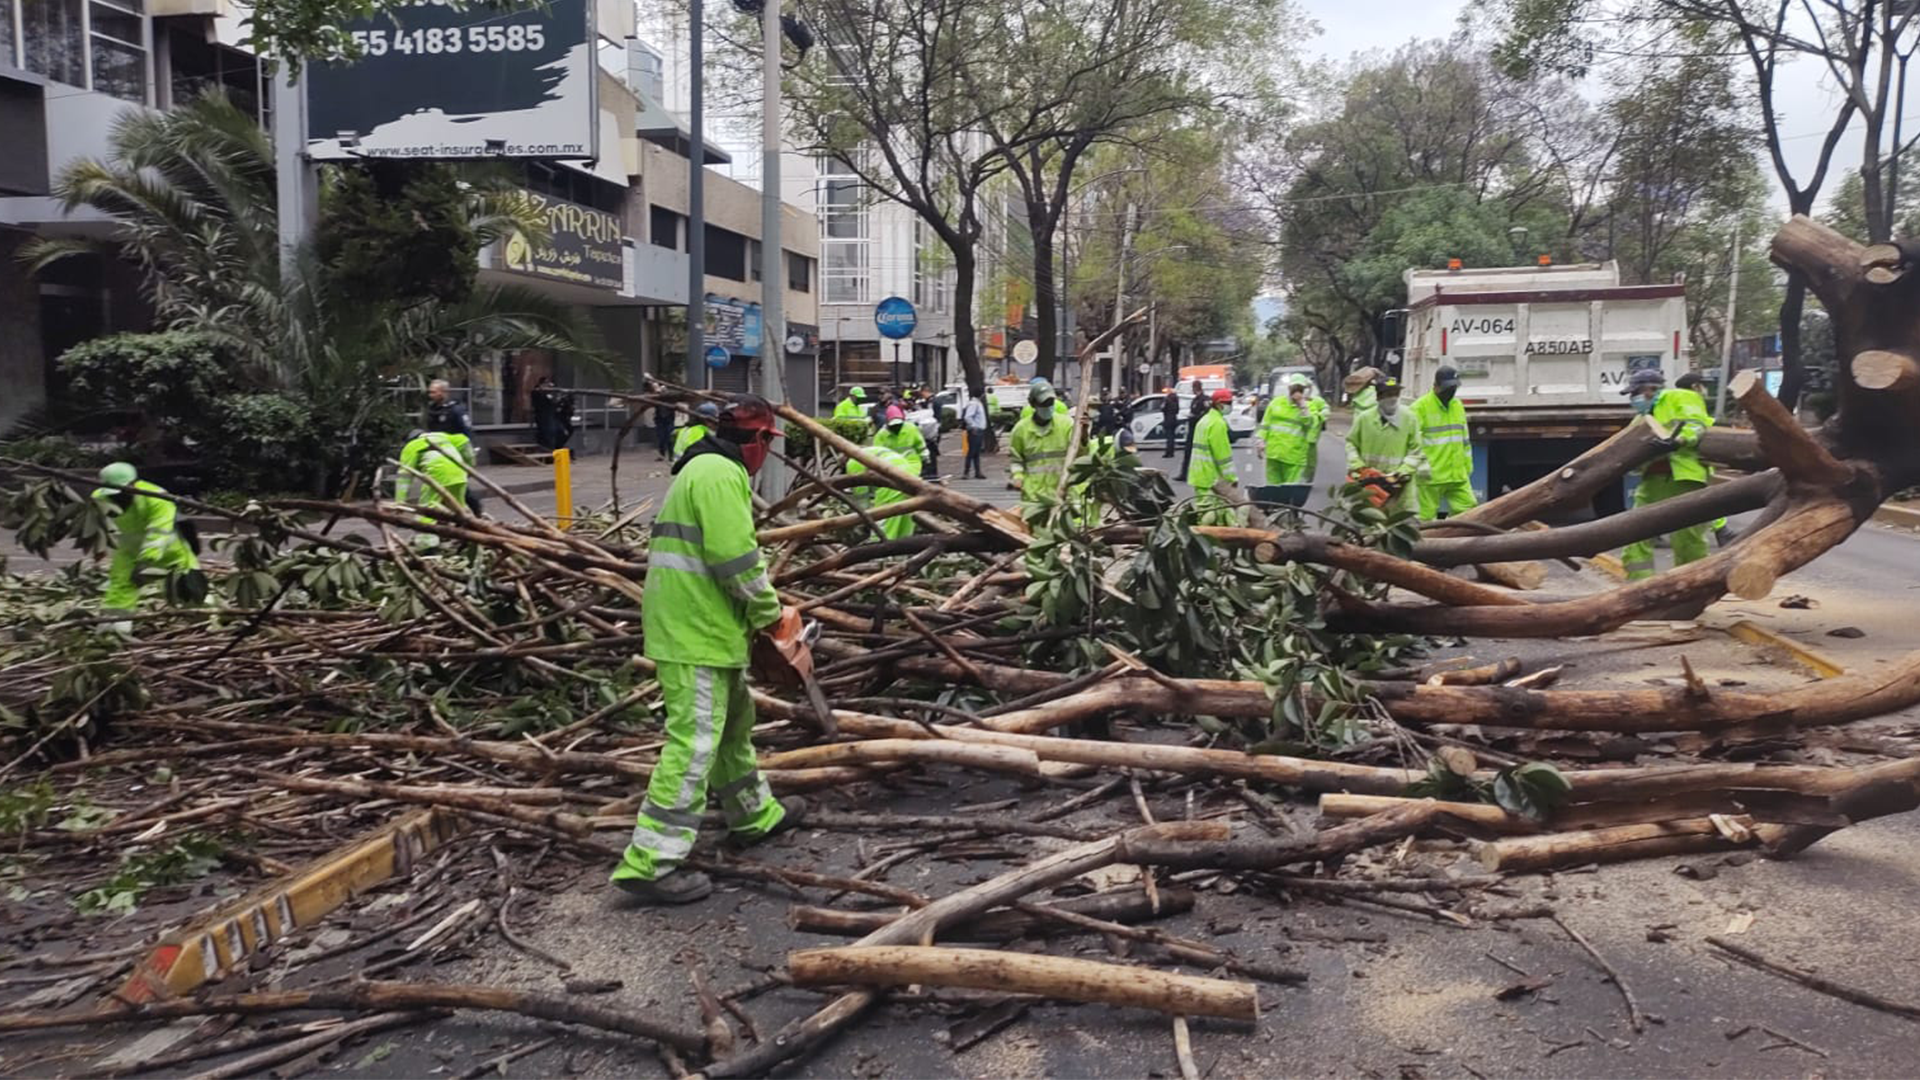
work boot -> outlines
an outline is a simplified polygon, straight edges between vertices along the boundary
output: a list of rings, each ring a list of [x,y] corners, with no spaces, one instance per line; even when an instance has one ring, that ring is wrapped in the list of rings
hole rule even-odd
[[[778,800],[784,812],[782,819],[768,832],[755,836],[747,836],[737,833],[729,833],[728,841],[732,846],[741,847],[756,845],[780,834],[794,830],[803,824],[809,811],[809,805],[803,796],[794,795],[783,797]]]
[[[611,882],[617,889],[643,904],[652,905],[680,905],[697,901],[710,896],[714,888],[711,879],[701,871],[684,869],[672,871],[655,880],[615,879]]]

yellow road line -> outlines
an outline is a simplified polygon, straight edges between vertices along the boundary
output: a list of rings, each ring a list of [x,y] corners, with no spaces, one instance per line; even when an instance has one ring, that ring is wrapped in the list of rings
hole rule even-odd
[[[114,996],[124,1001],[141,1002],[186,994],[244,962],[249,955],[270,947],[295,929],[311,925],[375,884],[410,871],[419,860],[465,828],[463,819],[447,811],[425,808],[408,813],[363,838],[322,857],[288,878],[270,882],[161,939]]]
[[[1820,678],[1831,679],[1843,676],[1846,672],[1844,666],[1819,651],[1746,620],[1737,620],[1721,628],[1732,637],[1748,644],[1782,653]]]

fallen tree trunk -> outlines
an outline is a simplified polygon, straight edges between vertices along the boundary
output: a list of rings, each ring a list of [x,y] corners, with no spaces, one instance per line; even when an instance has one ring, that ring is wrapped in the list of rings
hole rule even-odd
[[[0,1032],[11,1033],[144,1020],[232,1014],[247,1015],[302,1010],[388,1011],[427,1008],[475,1009],[516,1013],[537,1019],[579,1025],[644,1038],[687,1052],[704,1052],[707,1042],[702,1034],[667,1025],[641,1015],[567,997],[478,985],[374,981],[354,984],[343,988],[249,993],[111,1006],[91,1013],[0,1013]]]
[[[1143,888],[1131,888],[1033,905],[1030,910],[993,911],[952,927],[952,940],[980,942],[1006,942],[1033,934],[1057,931],[1067,924],[1054,917],[1063,913],[1119,923],[1132,923],[1191,911],[1195,898],[1192,889],[1164,888],[1157,890],[1158,907]],[[806,905],[790,906],[787,919],[790,928],[805,932],[864,936],[900,918],[899,913],[850,911]]]
[[[1537,821],[1488,803],[1441,802],[1441,808],[1450,818],[1499,833],[1526,836],[1551,831],[1576,831],[1704,817],[1714,813],[1749,816],[1758,821],[1842,827],[1851,820],[1833,807],[1829,797],[1758,789],[1740,790],[1684,792],[1649,801],[1609,803],[1575,803],[1558,808],[1544,821]],[[1415,801],[1399,797],[1330,793],[1320,797],[1319,812],[1328,819],[1364,818]]]
[[[1737,844],[1725,838],[1707,817],[1656,823],[1629,825],[1593,830],[1508,838],[1480,844],[1475,854],[1486,870],[1512,873],[1533,872],[1567,867],[1732,849],[1752,844]]]
[[[1072,847],[923,906],[861,939],[860,945],[924,944],[940,930],[1031,893],[1117,861],[1126,837],[1151,836],[1173,844],[1207,842],[1226,838],[1227,827],[1217,822],[1173,822],[1139,828],[1119,836]],[[876,991],[862,990],[847,993],[807,1018],[786,1025],[775,1036],[742,1053],[709,1066],[703,1073],[709,1077],[759,1076],[770,1072],[776,1065],[803,1054],[853,1020],[878,999]]]
[[[961,948],[905,946],[857,946],[800,951],[788,957],[788,969],[797,986],[862,984],[879,986],[924,985],[962,987],[1150,1009],[1174,1015],[1211,1016],[1253,1022],[1259,1017],[1257,989],[1251,984],[1167,973],[1151,969],[1046,955]]]

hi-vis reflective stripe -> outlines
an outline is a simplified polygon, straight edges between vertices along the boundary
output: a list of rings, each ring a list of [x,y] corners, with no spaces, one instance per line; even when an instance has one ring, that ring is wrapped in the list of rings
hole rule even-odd
[[[1401,456],[1363,455],[1363,460],[1371,467],[1385,471],[1402,464],[1405,458]]]
[[[734,576],[756,565],[760,557],[759,550],[753,549],[733,558],[719,562],[708,564],[710,570],[716,577],[725,578]]]
[[[651,536],[669,538],[697,545],[704,544],[703,531],[699,526],[656,521],[651,528]]]
[[[1054,459],[1065,458],[1065,450],[1055,450],[1053,451],[1041,451],[1028,454],[1024,457],[1029,461],[1040,461]]]

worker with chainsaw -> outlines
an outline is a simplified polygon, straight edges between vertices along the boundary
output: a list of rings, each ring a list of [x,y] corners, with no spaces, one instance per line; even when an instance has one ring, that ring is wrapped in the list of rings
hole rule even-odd
[[[419,491],[418,507],[427,508],[444,506],[440,488],[451,497],[453,506],[465,509],[469,473],[474,469],[474,453],[471,442],[465,435],[447,432],[423,432],[416,430],[402,449],[399,459],[400,469],[395,478],[395,502],[414,503],[413,492]],[[434,517],[422,515],[418,520],[424,523],[434,523]],[[430,478],[432,484],[420,478]]]
[[[1392,513],[1414,510],[1416,477],[1425,466],[1418,421],[1411,410],[1400,409],[1400,386],[1396,379],[1380,376],[1369,389],[1373,390],[1374,408],[1356,412],[1347,439],[1348,479],[1363,486],[1373,504]]]
[[[1234,465],[1230,433],[1225,414],[1233,400],[1232,390],[1214,389],[1209,399],[1209,406],[1195,426],[1189,480],[1194,490],[1194,504],[1203,524],[1231,524],[1235,515],[1226,498],[1218,489],[1221,484],[1237,486],[1239,482]]]
[[[1442,366],[1435,371],[1433,388],[1414,402],[1413,415],[1420,432],[1424,466],[1417,477],[1416,492],[1420,521],[1439,519],[1443,502],[1449,514],[1456,515],[1478,505],[1471,483],[1473,467],[1468,427],[1464,407],[1457,397],[1461,379],[1453,367]]]
[[[863,387],[856,385],[849,389],[845,397],[836,404],[833,414],[833,419],[867,419],[866,394]]]
[[[703,401],[693,408],[686,425],[681,428],[675,439],[672,458],[677,461],[687,450],[714,431],[720,411],[718,405],[709,401]]]
[[[1633,372],[1626,391],[1637,414],[1650,417],[1667,431],[1661,445],[1669,452],[1643,466],[1634,497],[1634,507],[1646,506],[1705,488],[1709,474],[1696,449],[1711,420],[1698,393],[1666,388],[1664,376],[1658,369]],[[1704,522],[1673,531],[1669,538],[1675,567],[1707,557]],[[1650,578],[1655,572],[1654,540],[1648,538],[1626,546],[1621,557],[1629,581]]]
[[[884,484],[877,484],[872,486],[856,488],[851,494],[875,511],[908,499],[908,493]],[[887,466],[911,476],[919,476],[920,462],[910,453],[876,444],[867,448],[867,452]],[[913,535],[916,529],[912,514],[901,514],[881,519],[878,523],[885,539],[900,539]],[[846,467],[847,474],[857,474],[869,471],[866,465],[857,459],[849,458]]]
[[[1265,410],[1258,433],[1265,451],[1267,485],[1299,484],[1307,482],[1308,470],[1317,452],[1317,443],[1324,424],[1324,412],[1315,412],[1309,392],[1310,386],[1304,374],[1295,373],[1290,378],[1286,396],[1274,398]]]
[[[182,573],[198,570],[196,546],[178,527],[177,507],[161,486],[139,478],[135,466],[125,462],[113,462],[99,469],[98,480],[102,486],[90,492],[92,501],[110,518],[117,535],[102,604],[109,615],[129,614],[138,606],[141,572]],[[111,624],[125,633],[131,630],[130,619]]]
[[[1029,402],[1013,429],[1010,439],[1010,479],[1020,492],[1023,513],[1057,498],[1066,453],[1072,434],[1071,418],[1056,408],[1057,402],[1053,387],[1043,380],[1035,380],[1029,391]]]
[[[665,738],[628,846],[611,876],[612,885],[647,904],[681,904],[701,899],[713,891],[706,874],[682,866],[692,851],[710,788],[720,801],[732,839],[752,844],[800,823],[807,807],[799,797],[776,800],[758,767],[750,736],[756,718],[745,677],[752,637],[767,634],[780,657],[803,677],[811,677],[812,662],[798,611],[782,605],[768,577],[754,528],[750,477],[759,471],[778,432],[772,407],[757,395],[735,394],[716,410],[714,429],[674,463],[671,486],[652,528],[643,607],[644,655],[654,663],[666,707]]]

